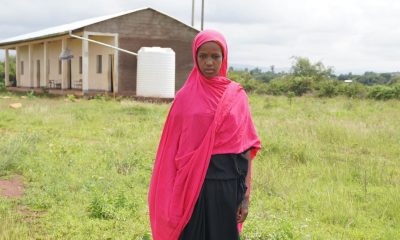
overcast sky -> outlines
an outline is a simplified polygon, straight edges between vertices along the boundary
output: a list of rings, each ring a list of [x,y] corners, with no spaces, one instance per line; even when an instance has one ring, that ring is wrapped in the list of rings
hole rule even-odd
[[[344,73],[348,72],[361,73],[365,71],[388,72],[400,71],[400,0],[235,0],[205,0],[205,28],[217,29],[223,33],[228,41],[230,64],[237,65],[248,65],[269,68],[272,64],[277,69],[288,69],[292,62],[292,56],[306,57],[313,61],[322,61],[325,65],[334,67],[335,73]],[[0,39],[3,39],[87,18],[115,13],[149,6],[166,13],[188,24],[191,24],[191,8],[192,0],[80,0],[56,1],[44,0],[40,1],[22,0],[0,0],[1,11],[0,18]],[[200,29],[200,20],[201,0],[196,0],[196,20],[195,27]],[[0,56],[3,60],[4,54],[1,50]]]

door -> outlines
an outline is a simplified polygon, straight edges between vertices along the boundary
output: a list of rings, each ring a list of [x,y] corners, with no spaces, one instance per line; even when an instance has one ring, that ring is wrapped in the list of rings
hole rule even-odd
[[[110,92],[114,92],[114,56],[115,55],[111,54],[109,56],[109,67],[108,65],[109,71],[108,70],[109,74],[108,78],[109,80],[108,83],[109,81],[109,86],[108,88]]]
[[[72,87],[72,62],[70,58],[68,61],[67,67],[68,65],[67,69],[68,77],[67,76],[68,82],[68,88],[71,89]]]
[[[39,87],[40,87],[40,73],[41,75],[40,68],[40,60],[37,60],[36,63],[36,86]]]

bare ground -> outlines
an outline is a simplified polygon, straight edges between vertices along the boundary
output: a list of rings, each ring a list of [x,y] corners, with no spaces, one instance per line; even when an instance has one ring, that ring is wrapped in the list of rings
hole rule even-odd
[[[24,192],[23,177],[19,175],[18,175],[8,179],[0,179],[0,197],[3,197],[15,199],[19,199],[23,196]],[[43,211],[33,211],[28,208],[25,206],[21,205],[17,205],[17,211],[24,216],[23,221],[30,222],[34,221],[36,218],[41,216],[46,213]]]
[[[21,198],[23,195],[24,191],[23,180],[22,176],[17,175],[17,176],[12,177],[14,178],[4,180],[0,179],[0,196],[11,198]]]

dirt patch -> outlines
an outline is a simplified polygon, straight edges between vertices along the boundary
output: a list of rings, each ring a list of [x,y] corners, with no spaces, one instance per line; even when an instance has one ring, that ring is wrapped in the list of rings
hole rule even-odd
[[[24,195],[23,177],[18,175],[10,179],[0,179],[0,197],[6,197],[10,198],[19,199]],[[22,220],[26,222],[31,222],[36,221],[36,219],[42,216],[47,213],[44,211],[37,211],[31,210],[27,207],[22,205],[17,205],[17,211],[24,216]]]
[[[0,196],[2,196],[12,198],[21,198],[24,192],[23,180],[22,176],[14,176],[13,178],[5,180],[0,179]]]
[[[44,211],[35,211],[31,210],[25,206],[21,205],[18,205],[17,208],[19,213],[23,215],[24,216],[22,220],[25,222],[31,222],[36,221],[37,218],[41,217],[47,213]]]

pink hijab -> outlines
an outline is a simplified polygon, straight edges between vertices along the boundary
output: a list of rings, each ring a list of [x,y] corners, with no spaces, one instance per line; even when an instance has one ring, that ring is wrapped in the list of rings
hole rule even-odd
[[[247,96],[241,86],[226,77],[228,53],[226,41],[220,33],[212,30],[206,30],[199,33],[194,39],[192,50],[195,65],[182,89],[178,92],[169,112],[162,134],[157,153],[150,185],[149,196],[149,206],[151,227],[154,240],[177,240],[190,218],[205,178],[209,163],[212,154],[233,153],[240,153],[251,148],[251,159],[255,156],[260,147],[260,141],[256,133],[250,114]],[[204,77],[198,68],[196,61],[197,50],[203,43],[213,41],[220,45],[224,56],[219,76],[208,78]]]

